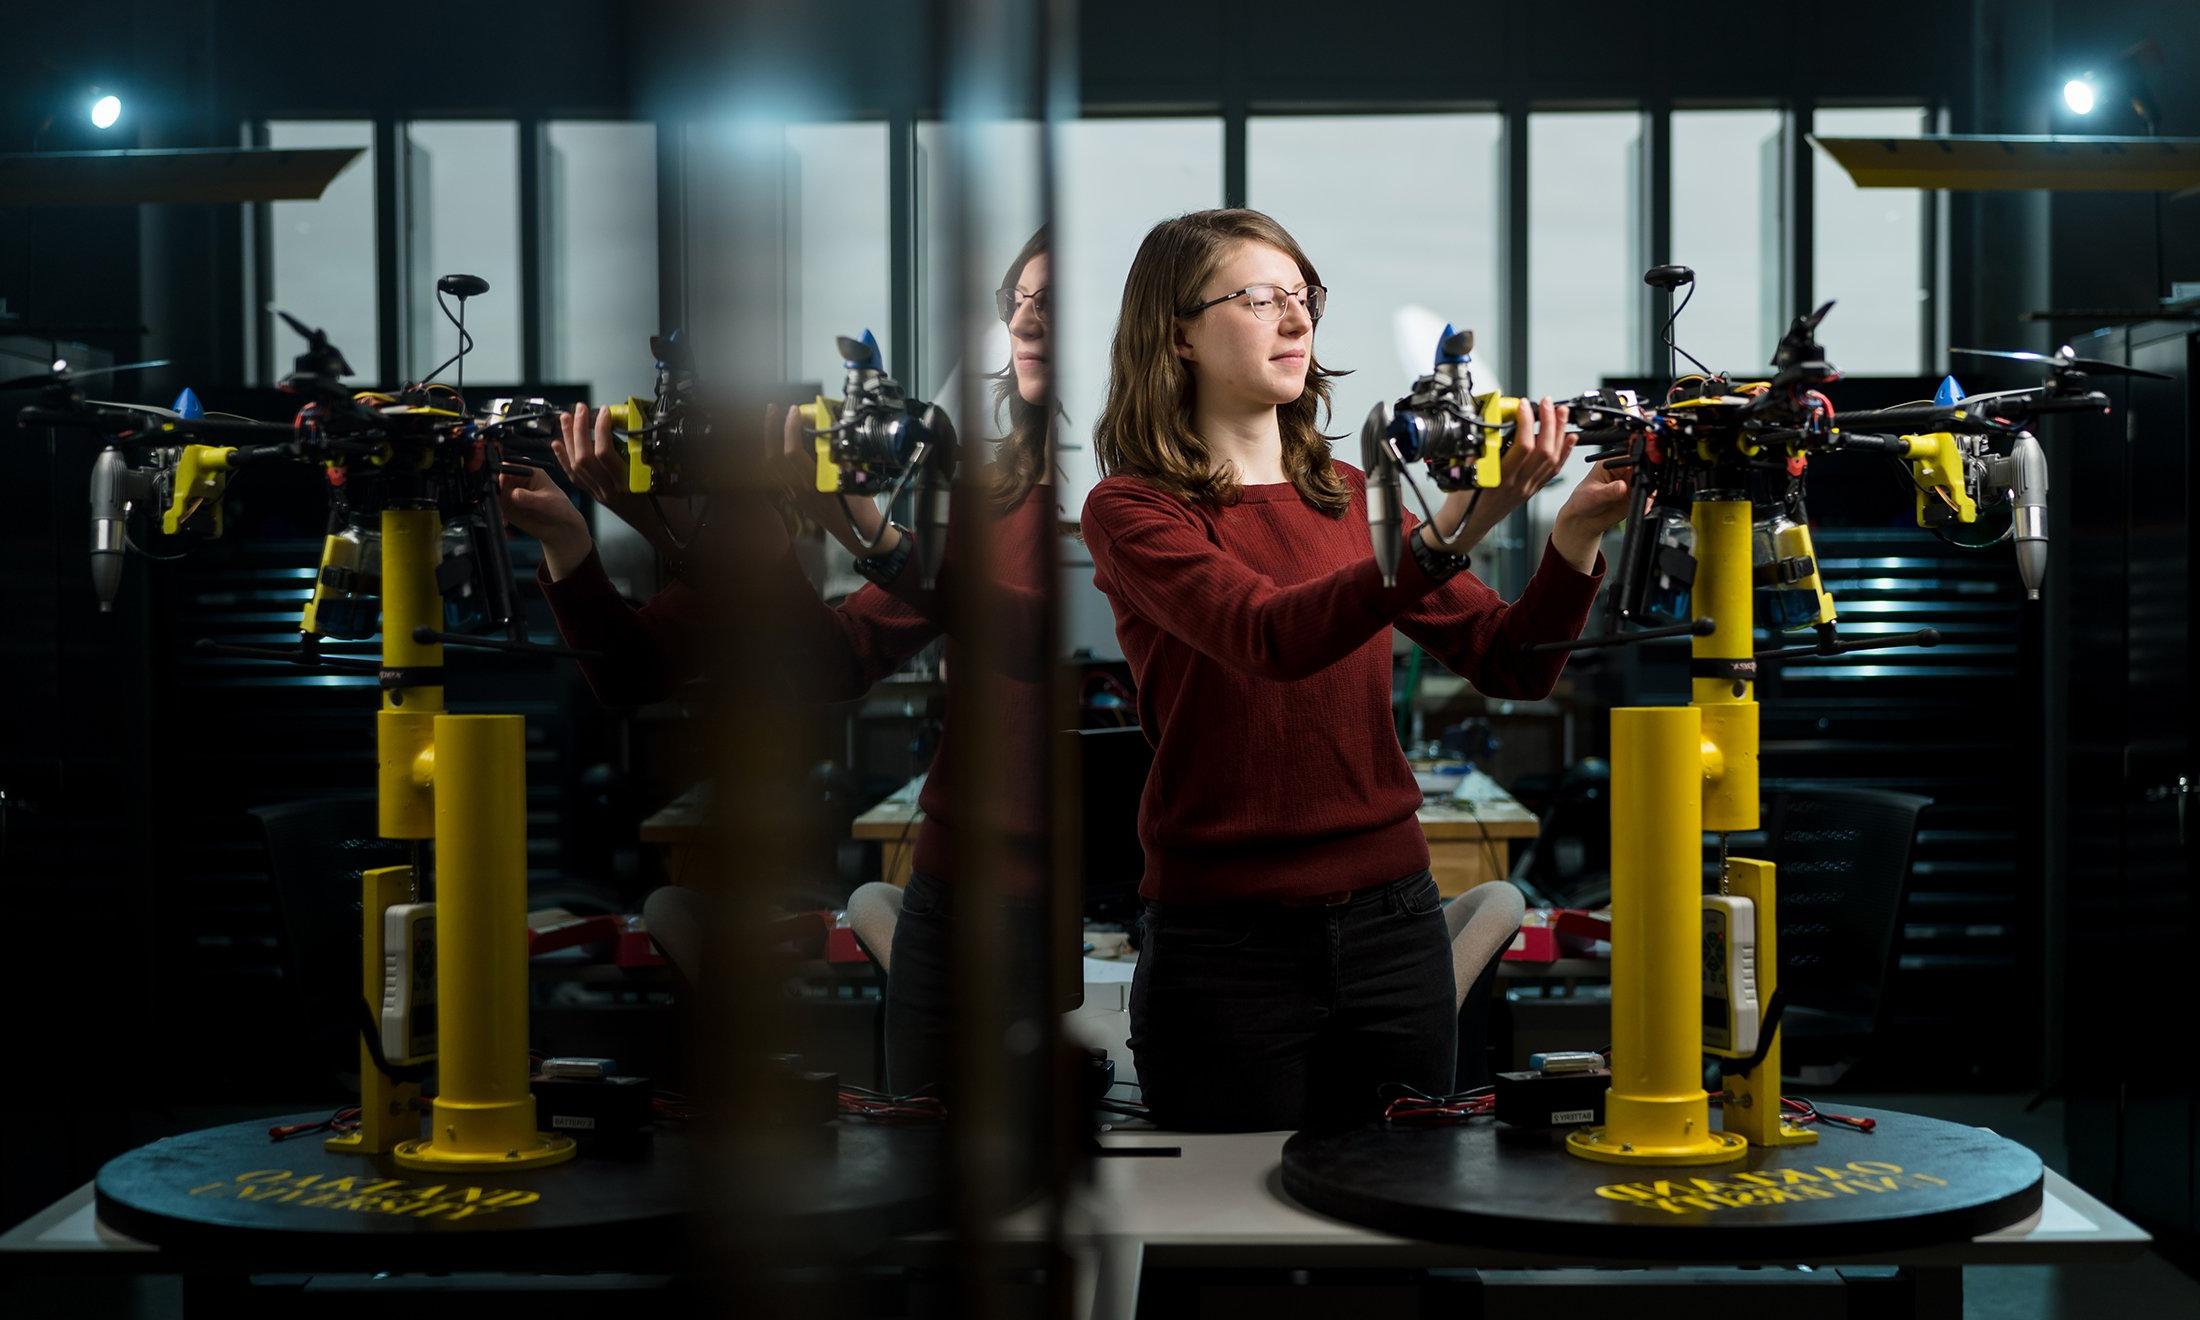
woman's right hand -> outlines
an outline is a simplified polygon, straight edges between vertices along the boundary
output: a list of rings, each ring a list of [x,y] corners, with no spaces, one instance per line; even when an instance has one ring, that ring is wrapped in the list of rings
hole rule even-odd
[[[1515,443],[1504,454],[1499,485],[1488,490],[1452,492],[1439,510],[1439,521],[1460,530],[1447,542],[1436,527],[1424,526],[1419,533],[1432,548],[1465,554],[1560,472],[1574,449],[1575,436],[1568,434],[1569,407],[1554,404],[1547,395],[1534,405],[1522,398],[1515,425]]]
[[[628,460],[615,442],[610,408],[591,409],[585,402],[560,415],[560,437],[551,442],[556,458],[575,485],[622,520],[648,536],[641,508],[647,498],[629,490]]]
[[[544,470],[535,467],[524,477],[504,471],[496,476],[504,517],[509,525],[541,542],[545,565],[552,581],[562,580],[583,564],[593,550],[593,539],[584,516]]]

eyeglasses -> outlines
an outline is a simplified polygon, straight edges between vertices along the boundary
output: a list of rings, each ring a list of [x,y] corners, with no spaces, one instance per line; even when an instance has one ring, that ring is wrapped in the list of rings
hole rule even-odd
[[[1025,293],[1015,288],[996,289],[996,307],[999,318],[1004,324],[1012,322],[1020,306],[1028,302],[1041,322],[1049,320],[1051,305],[1051,290],[1045,288],[1029,293]]]
[[[1181,313],[1182,317],[1189,318],[1224,302],[1243,297],[1255,317],[1263,321],[1276,321],[1281,319],[1287,301],[1295,299],[1305,307],[1310,320],[1318,321],[1324,312],[1327,291],[1323,286],[1309,285],[1299,290],[1290,290],[1281,286],[1264,284],[1251,286],[1201,303]]]

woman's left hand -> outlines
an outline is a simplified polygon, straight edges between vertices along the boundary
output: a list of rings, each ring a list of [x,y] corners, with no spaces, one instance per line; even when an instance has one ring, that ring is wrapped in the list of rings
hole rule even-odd
[[[1553,524],[1552,545],[1578,570],[1587,574],[1594,568],[1598,547],[1604,534],[1626,517],[1630,506],[1631,483],[1628,469],[1614,470],[1609,463],[1599,463],[1573,487]]]

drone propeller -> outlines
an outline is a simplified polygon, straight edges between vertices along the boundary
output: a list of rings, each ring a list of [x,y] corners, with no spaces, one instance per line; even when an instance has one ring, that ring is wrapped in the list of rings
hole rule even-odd
[[[293,315],[279,309],[274,309],[283,322],[309,342],[306,349],[294,362],[294,374],[334,379],[355,374],[339,350],[330,344],[325,331],[309,327]]]
[[[1985,350],[1966,348],[1951,348],[1949,352],[1975,356],[2044,363],[2058,371],[2076,369],[2091,374],[2118,375],[2168,380],[2173,378],[2167,375],[2106,360],[2076,357],[2069,345],[2064,345],[2056,354],[2050,355],[2027,351]]]
[[[0,391],[34,387],[44,385],[64,383],[127,372],[163,367],[171,364],[169,360],[163,359],[78,371],[69,369],[65,360],[57,359],[54,366],[47,371],[0,382]]]

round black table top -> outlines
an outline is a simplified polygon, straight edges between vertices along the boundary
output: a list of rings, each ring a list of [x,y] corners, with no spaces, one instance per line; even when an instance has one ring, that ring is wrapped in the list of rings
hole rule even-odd
[[[100,1223],[161,1248],[262,1269],[678,1269],[708,1244],[729,1217],[758,1225],[757,1235],[799,1249],[844,1253],[945,1223],[941,1127],[889,1127],[850,1122],[788,1133],[741,1160],[706,1154],[697,1138],[675,1127],[660,1128],[632,1155],[591,1153],[552,1167],[433,1172],[401,1168],[385,1156],[328,1153],[316,1134],[273,1143],[270,1125],[319,1121],[326,1114],[306,1114],[210,1128],[157,1141],[108,1161],[94,1181]],[[698,1211],[707,1215],[706,1231],[696,1232]]]
[[[1854,1109],[1878,1122],[1871,1134],[1832,1125],[1814,1145],[1753,1150],[1732,1164],[1679,1168],[1605,1164],[1566,1153],[1561,1134],[1506,1129],[1487,1120],[1446,1127],[1370,1126],[1341,1132],[1296,1134],[1283,1148],[1282,1183],[1289,1195],[1318,1212],[1401,1236],[1540,1252],[1636,1260],[1811,1260],[1931,1245],[2005,1228],[2036,1212],[2042,1203],[2043,1165],[2033,1152],[1982,1129],[1896,1112]]]

